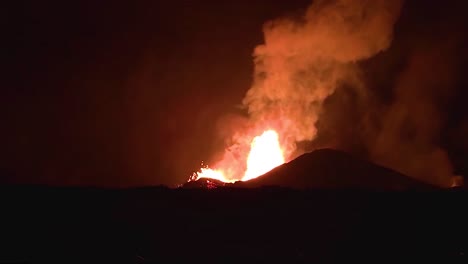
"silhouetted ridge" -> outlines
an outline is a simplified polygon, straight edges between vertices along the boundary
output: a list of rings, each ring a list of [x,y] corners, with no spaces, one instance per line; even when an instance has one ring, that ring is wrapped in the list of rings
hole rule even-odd
[[[234,185],[245,187],[278,186],[297,188],[326,189],[358,189],[383,190],[429,189],[433,187],[392,170],[364,160],[359,159],[347,153],[331,149],[321,149],[308,153],[304,154],[286,164],[278,167],[262,176],[247,182],[241,183],[237,183]]]

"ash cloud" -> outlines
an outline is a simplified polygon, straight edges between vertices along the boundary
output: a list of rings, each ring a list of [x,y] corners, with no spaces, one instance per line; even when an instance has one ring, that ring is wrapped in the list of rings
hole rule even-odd
[[[448,187],[455,181],[459,180],[453,174],[453,167],[447,153],[442,146],[441,136],[447,117],[447,106],[453,96],[456,79],[456,54],[458,43],[457,38],[446,37],[442,43],[425,43],[412,51],[407,61],[407,65],[397,79],[394,89],[394,98],[390,106],[381,106],[378,112],[382,113],[379,120],[370,130],[371,140],[367,142],[372,159],[381,164],[398,170],[406,174],[430,183]]]
[[[386,166],[423,181],[441,186],[449,186],[461,180],[453,172],[453,167],[447,152],[443,148],[442,135],[446,121],[445,109],[454,93],[453,89],[456,78],[456,57],[462,46],[455,29],[449,32],[443,27],[421,30],[430,37],[419,36],[410,31],[406,45],[410,47],[400,66],[380,66],[383,78],[378,82],[371,83],[368,79],[374,79],[368,61],[380,60],[391,65],[403,55],[389,52],[394,36],[394,27],[399,19],[403,6],[403,1],[336,0],[332,1],[314,1],[301,17],[287,17],[270,21],[264,25],[264,44],[257,46],[254,51],[254,80],[243,101],[243,105],[248,112],[246,129],[261,130],[271,126],[280,133],[286,158],[290,160],[312,148],[327,147],[350,150],[368,158],[381,165]],[[251,139],[237,132],[230,139],[229,147],[222,159],[233,165],[240,158],[234,158],[238,146],[247,146]],[[425,24],[412,21],[416,28]],[[438,30],[444,34],[433,35]]]
[[[273,125],[283,138],[283,144],[286,148],[286,155],[289,159],[298,154],[296,148],[298,142],[314,140],[317,133],[316,124],[321,114],[324,100],[335,92],[338,87],[348,83],[357,87],[362,86],[358,72],[357,62],[372,57],[390,46],[393,34],[393,27],[399,16],[402,2],[381,0],[374,1],[338,0],[336,1],[314,1],[301,18],[283,18],[268,22],[264,27],[264,44],[256,47],[254,54],[255,71],[253,84],[243,100],[243,104],[247,109],[253,124],[263,127]]]
[[[407,7],[400,30],[396,47],[360,64],[362,71],[359,76],[362,85],[343,87],[326,100],[324,110],[318,122],[319,135],[314,143],[317,146],[330,146],[357,153],[368,158],[381,165],[386,166],[423,181],[445,187],[462,184],[462,177],[457,175],[447,148],[448,144],[455,144],[457,149],[466,149],[460,136],[464,120],[460,109],[451,105],[463,86],[459,82],[462,76],[463,60],[466,60],[466,34],[461,23],[457,19],[453,6],[442,11],[436,6],[430,8],[426,19],[414,18],[414,6]],[[459,136],[448,135],[449,132]]]

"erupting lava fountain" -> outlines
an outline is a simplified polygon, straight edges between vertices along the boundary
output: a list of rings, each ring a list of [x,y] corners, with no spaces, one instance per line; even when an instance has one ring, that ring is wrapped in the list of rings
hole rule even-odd
[[[252,141],[250,145],[250,150],[247,156],[246,163],[246,170],[241,178],[234,178],[227,176],[226,169],[220,168],[212,169],[207,167],[199,169],[201,170],[193,174],[189,181],[193,181],[202,178],[206,178],[215,179],[224,182],[246,181],[262,175],[276,167],[285,163],[284,153],[280,145],[278,133],[273,130],[265,130],[260,136],[256,136]]]

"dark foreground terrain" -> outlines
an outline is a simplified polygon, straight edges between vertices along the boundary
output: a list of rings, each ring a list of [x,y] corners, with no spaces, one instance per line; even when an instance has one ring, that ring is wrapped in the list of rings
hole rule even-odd
[[[36,262],[47,263],[160,263],[169,261],[202,263],[207,261],[226,262],[265,261],[325,263],[340,261],[348,263],[352,260],[379,262],[412,260],[417,261],[435,260],[439,263],[458,261],[464,264],[468,250],[466,204],[468,194],[460,190],[406,192],[334,191],[292,190],[276,188],[239,189],[223,188],[207,190],[154,188],[119,190],[41,187],[37,186],[2,186],[0,190],[1,215],[0,236],[2,243],[0,253],[0,263]]]

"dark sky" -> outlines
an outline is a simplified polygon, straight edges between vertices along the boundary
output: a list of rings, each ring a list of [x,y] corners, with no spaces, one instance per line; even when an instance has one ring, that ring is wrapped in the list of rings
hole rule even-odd
[[[293,15],[307,7],[310,2],[305,0],[283,1],[254,0],[246,1],[109,1],[74,0],[70,1],[14,1],[4,11],[1,49],[3,69],[1,85],[0,177],[3,182],[97,185],[116,186],[167,184],[181,183],[204,160],[209,160],[223,143],[216,128],[222,117],[235,112],[251,83],[253,70],[252,53],[254,47],[262,42],[262,24],[268,20],[284,15]],[[406,1],[401,20],[397,25],[395,43],[389,51],[364,65],[367,70],[376,72],[370,82],[385,94],[385,86],[407,53],[422,42],[439,42],[443,36],[432,33],[452,31],[461,36],[461,45],[466,44],[465,4],[461,1]],[[467,82],[466,78],[457,81],[456,95],[447,109],[447,124],[441,141],[449,147],[459,170],[466,171],[466,149],[453,142],[453,138],[461,139],[467,130],[465,105]],[[464,73],[467,65],[465,51],[457,60],[456,70]]]

